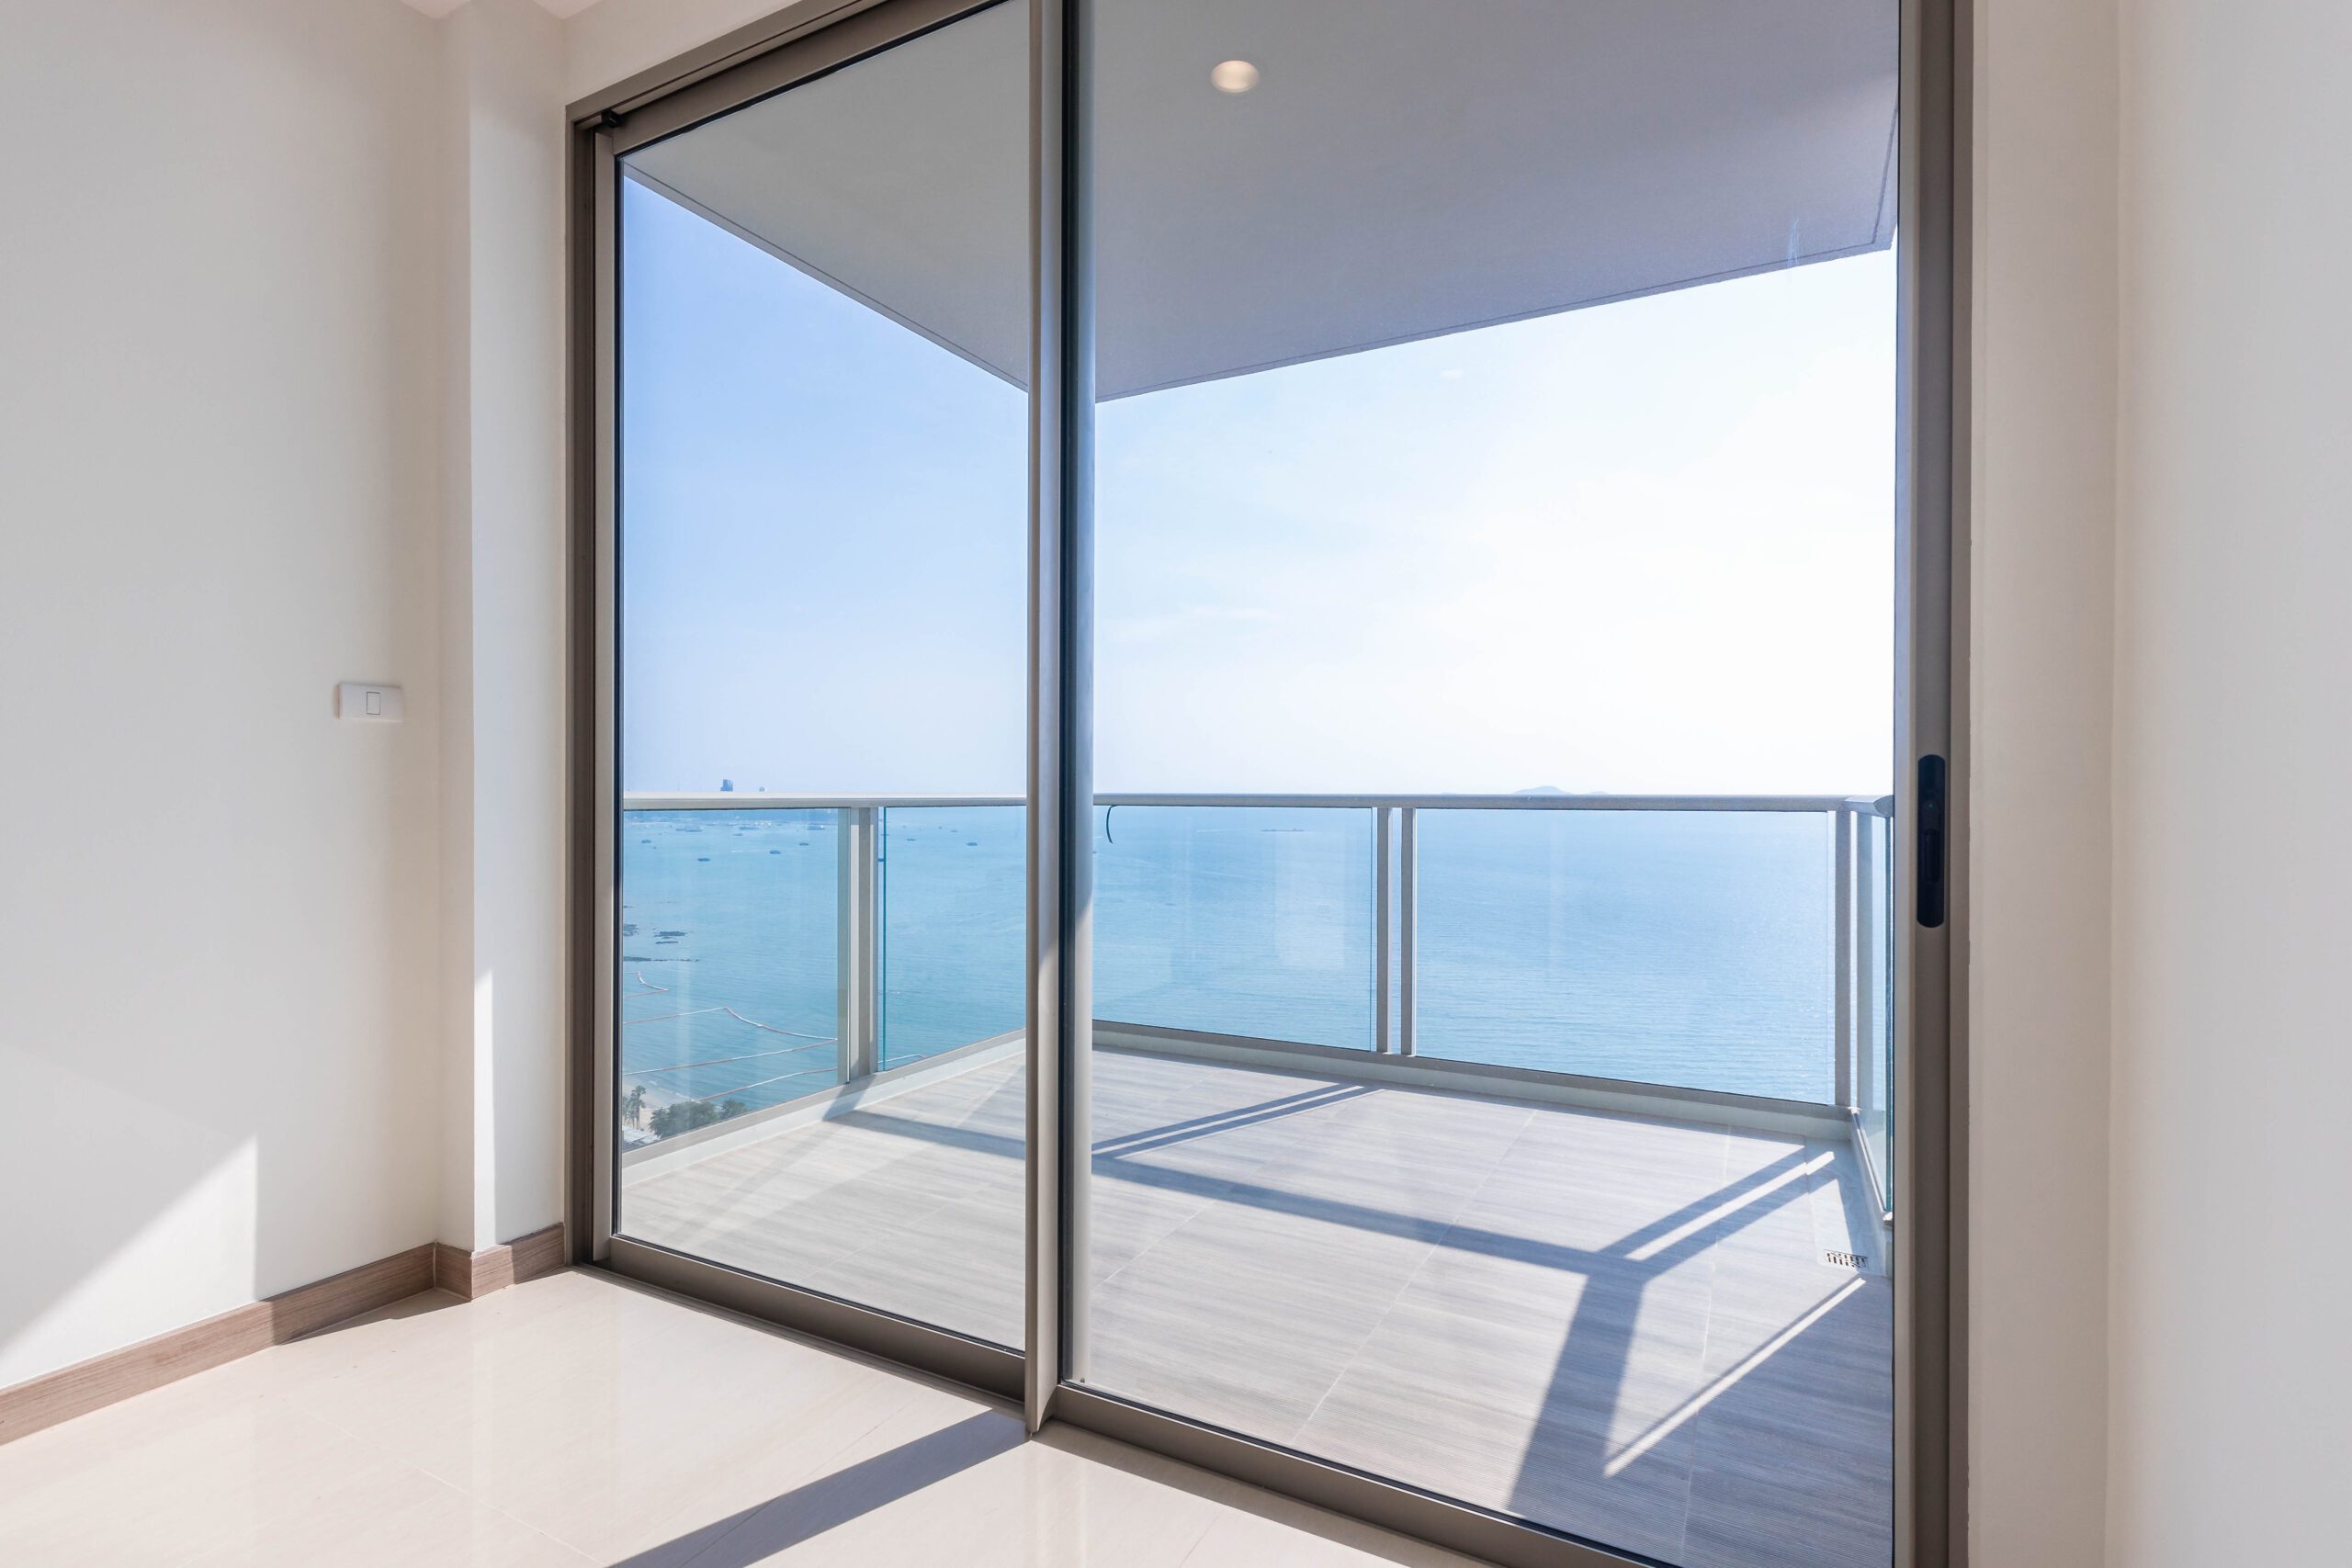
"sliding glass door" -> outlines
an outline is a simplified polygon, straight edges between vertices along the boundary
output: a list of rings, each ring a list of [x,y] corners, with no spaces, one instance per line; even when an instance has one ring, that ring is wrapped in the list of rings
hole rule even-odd
[[[582,118],[599,562],[599,890],[592,1243],[611,1267],[970,1382],[1083,1426],[1507,1562],[1883,1568],[1935,1529],[1934,1443],[1896,1413],[1937,1408],[1942,1188],[1938,1015],[1945,951],[1915,780],[1946,734],[1942,433],[1932,427],[1950,239],[1921,88],[1950,63],[1899,0],[881,0],[806,18]]]
[[[1027,27],[1023,0],[1012,0],[788,83],[783,89],[618,158],[618,912],[615,1043],[616,1235],[636,1243],[1012,1348],[1023,1342],[1027,456]]]
[[[1855,895],[1894,781],[1897,11],[1891,3],[1709,7],[1548,0],[1476,6],[1092,0],[1090,234],[1094,274],[1092,1036],[1083,1077],[1091,1137],[1069,1373],[1090,1393],[1613,1549],[1692,1568],[1883,1568],[1894,1555],[1894,1311],[1883,1207],[1854,1114],[1875,1065],[1852,993],[1884,944],[1884,897]]]

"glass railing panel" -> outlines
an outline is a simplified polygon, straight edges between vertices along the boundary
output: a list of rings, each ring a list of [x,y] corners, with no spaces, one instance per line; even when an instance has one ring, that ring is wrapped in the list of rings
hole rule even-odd
[[[1859,1045],[1855,1081],[1856,1105],[1860,1132],[1890,1208],[1894,1201],[1894,1170],[1891,1144],[1894,1098],[1894,1017],[1892,886],[1892,820],[1871,813],[1858,818],[1861,920],[1858,956],[1861,989],[1858,998]]]
[[[882,812],[879,1066],[885,1070],[1022,1031],[1025,1014],[1025,808],[1017,805],[968,807],[892,807]]]
[[[1420,809],[1419,815],[1416,1050],[1421,1055],[1823,1103],[1833,1100],[1831,873],[1827,812]]]
[[[830,810],[626,811],[620,857],[619,1094],[624,1149],[643,1145],[831,1087],[837,1080],[836,823]]]
[[[1102,1021],[1351,1048],[1371,1048],[1373,1033],[1374,814],[1357,808],[1118,806],[1095,810],[1094,1014]]]

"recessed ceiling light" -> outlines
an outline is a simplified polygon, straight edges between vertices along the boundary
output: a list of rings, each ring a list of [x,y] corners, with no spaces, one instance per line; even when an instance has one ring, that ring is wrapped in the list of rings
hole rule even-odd
[[[1228,95],[1243,94],[1253,88],[1260,81],[1260,72],[1252,62],[1240,60],[1228,60],[1216,64],[1211,72],[1211,83],[1219,91]]]

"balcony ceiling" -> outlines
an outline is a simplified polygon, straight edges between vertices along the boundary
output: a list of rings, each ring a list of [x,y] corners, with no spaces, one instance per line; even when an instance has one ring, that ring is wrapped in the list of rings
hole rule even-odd
[[[1469,7],[1394,0],[1100,0],[1098,92],[1098,392],[1123,396],[1883,247],[1893,236],[1897,6],[1883,0],[1481,0]],[[1026,381],[1025,10],[1007,5],[632,155],[630,173],[786,260],[1018,385]],[[1212,87],[1210,69],[1228,58],[1252,62],[1262,79],[1239,96]]]

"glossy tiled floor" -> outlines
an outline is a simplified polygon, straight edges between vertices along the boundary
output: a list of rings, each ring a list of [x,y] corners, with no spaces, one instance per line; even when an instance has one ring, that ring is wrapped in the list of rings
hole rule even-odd
[[[0,1447],[0,1561],[18,1565],[280,1564],[367,1568],[381,1563],[744,1568],[755,1563],[1158,1568],[1371,1568],[1379,1563],[1466,1568],[1465,1561],[1080,1434],[1023,1442],[1016,1416],[973,1396],[589,1273],[561,1273],[468,1303],[432,1294]]]

